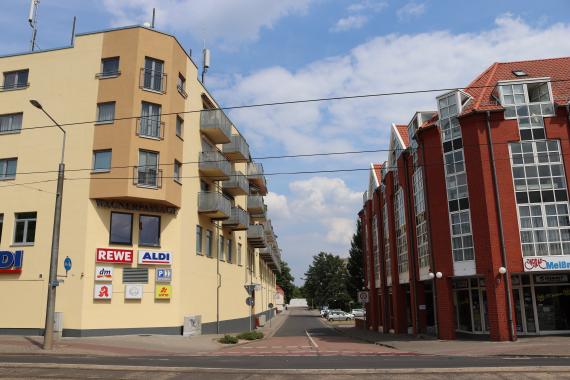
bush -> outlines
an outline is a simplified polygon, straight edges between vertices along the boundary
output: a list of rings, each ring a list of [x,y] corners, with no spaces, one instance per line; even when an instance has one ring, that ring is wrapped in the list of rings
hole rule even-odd
[[[234,344],[238,343],[238,338],[231,335],[226,334],[226,335],[218,340],[220,343],[225,344]]]
[[[250,331],[252,332],[244,332],[238,335],[237,338],[243,340],[253,340],[262,339],[264,336],[262,332],[254,331]]]

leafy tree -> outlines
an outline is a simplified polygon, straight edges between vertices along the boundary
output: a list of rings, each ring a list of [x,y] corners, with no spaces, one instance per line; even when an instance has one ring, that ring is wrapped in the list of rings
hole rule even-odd
[[[295,286],[293,282],[295,278],[291,274],[291,269],[285,261],[281,261],[281,273],[277,272],[276,277],[276,283],[284,290],[285,296],[285,303],[289,303],[291,298],[296,298],[292,296]]]
[[[357,219],[357,228],[355,233],[352,238],[347,267],[348,273],[347,289],[352,299],[356,302],[357,292],[365,286],[364,265],[364,254],[362,246],[362,229],[361,220]]]
[[[347,309],[351,298],[347,290],[346,283],[347,285],[348,272],[342,259],[338,256],[328,253],[322,252],[313,257],[313,261],[305,274],[306,281],[304,287],[309,304],[315,306],[320,306],[327,305],[331,307]]]

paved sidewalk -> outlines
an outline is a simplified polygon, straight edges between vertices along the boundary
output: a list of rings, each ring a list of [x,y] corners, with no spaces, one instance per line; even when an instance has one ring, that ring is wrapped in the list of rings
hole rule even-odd
[[[223,345],[217,341],[223,334],[204,335],[192,337],[186,337],[175,335],[152,335],[143,334],[139,335],[108,336],[102,337],[61,338],[56,341],[53,350],[47,351],[42,350],[43,336],[0,335],[0,355],[12,354],[51,354],[109,356],[173,356],[196,355],[207,355],[232,345]],[[270,327],[269,321],[264,327],[257,330],[263,332],[265,336],[271,336],[283,323],[289,313],[282,313],[272,320]],[[250,342],[244,341],[239,344],[246,344]]]
[[[359,329],[355,327],[335,326],[337,330],[350,337],[389,347],[401,351],[429,355],[472,356],[557,356],[570,357],[570,336],[543,336],[519,338],[516,342],[494,342],[486,340],[467,339],[451,340],[444,341],[430,337],[417,338],[407,335],[384,334],[376,332]]]

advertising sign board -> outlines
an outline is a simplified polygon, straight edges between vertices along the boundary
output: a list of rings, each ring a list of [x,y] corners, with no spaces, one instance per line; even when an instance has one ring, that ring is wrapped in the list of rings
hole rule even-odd
[[[155,282],[160,283],[166,282],[165,283],[171,282],[172,278],[172,270],[168,268],[157,268],[156,271],[156,275]]]
[[[104,281],[112,281],[113,277],[113,267],[111,266],[96,266],[95,273],[95,281],[101,282]]]
[[[19,250],[14,252],[8,251],[0,251],[0,273],[21,273],[22,269],[23,261],[23,257],[24,251]]]
[[[127,250],[107,248],[97,248],[96,253],[96,262],[109,263],[116,263],[133,264],[133,250]]]
[[[171,285],[156,285],[155,288],[155,299],[171,299],[172,289]]]
[[[94,291],[94,299],[111,299],[112,297],[112,285],[110,284],[95,284]]]
[[[138,264],[147,264],[154,265],[152,264],[165,265],[170,265],[172,262],[172,254],[169,252],[158,252],[139,250],[138,253]]]
[[[143,293],[143,285],[141,284],[126,284],[125,287],[125,299],[142,299]]]
[[[523,258],[524,271],[528,272],[545,271],[570,270],[570,257],[560,256],[536,256],[534,257],[527,257]]]

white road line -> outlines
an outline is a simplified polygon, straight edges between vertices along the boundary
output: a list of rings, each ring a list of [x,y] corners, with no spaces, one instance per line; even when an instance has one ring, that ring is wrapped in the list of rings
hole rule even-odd
[[[319,347],[308,332],[306,329],[305,332],[311,343],[314,347],[314,348],[318,349]]]

